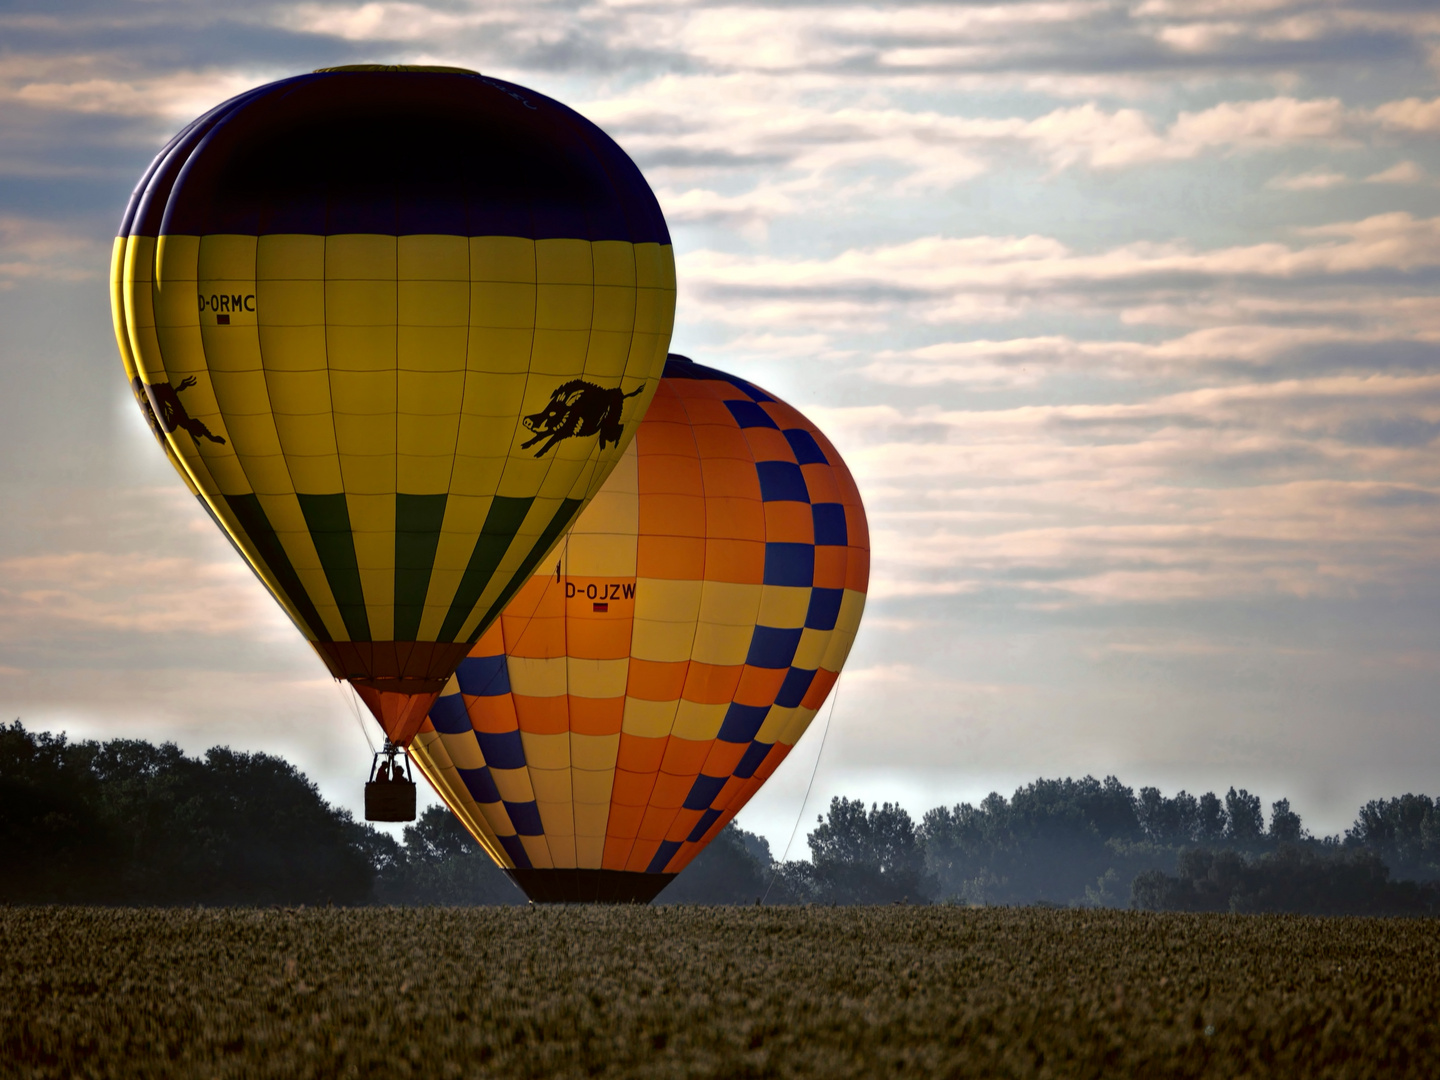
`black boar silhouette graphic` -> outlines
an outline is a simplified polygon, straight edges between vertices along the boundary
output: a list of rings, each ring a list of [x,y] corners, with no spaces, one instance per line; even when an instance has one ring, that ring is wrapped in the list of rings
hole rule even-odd
[[[210,432],[204,423],[189,416],[185,407],[178,397],[179,392],[196,385],[196,377],[187,377],[175,388],[168,383],[156,384],[143,383],[137,375],[132,381],[132,389],[140,402],[153,431],[159,439],[163,433],[170,433],[181,427],[196,439],[204,438],[214,443],[225,444],[225,439]]]
[[[563,384],[554,390],[550,401],[542,411],[524,417],[522,423],[526,429],[535,433],[534,437],[521,444],[521,449],[527,449],[539,442],[548,439],[533,456],[541,457],[563,439],[599,434],[599,445],[602,450],[609,442],[618,445],[622,434],[621,416],[624,399],[640,394],[644,386],[624,395],[619,388],[606,388],[580,380],[573,380]]]

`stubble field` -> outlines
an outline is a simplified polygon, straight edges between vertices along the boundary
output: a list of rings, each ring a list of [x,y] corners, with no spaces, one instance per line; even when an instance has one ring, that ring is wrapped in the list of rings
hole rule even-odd
[[[28,1077],[854,1077],[1165,1076],[1440,1077],[1440,924],[1435,921],[1179,915],[1026,909],[575,907],[571,908],[175,910],[0,908],[0,1074]]]

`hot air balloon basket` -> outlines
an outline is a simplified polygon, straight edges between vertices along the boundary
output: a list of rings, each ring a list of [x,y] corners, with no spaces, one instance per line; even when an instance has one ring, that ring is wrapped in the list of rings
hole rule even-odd
[[[387,742],[384,748],[374,756],[371,775],[365,786],[365,817],[367,821],[406,822],[416,820],[416,786],[409,774],[408,759],[402,750]]]

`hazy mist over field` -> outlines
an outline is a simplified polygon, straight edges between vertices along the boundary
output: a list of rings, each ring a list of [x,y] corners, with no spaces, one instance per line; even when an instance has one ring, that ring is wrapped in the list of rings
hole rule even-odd
[[[611,133],[645,171],[671,223],[680,288],[673,350],[752,379],[808,413],[844,453],[867,501],[875,556],[868,612],[839,693],[806,823],[837,794],[901,802],[914,812],[1047,776],[1117,773],[1126,783],[1288,795],[1314,831],[1343,829],[1363,799],[1437,787],[1440,740],[1440,13],[1422,0],[1071,0],[983,4],[323,3],[36,2],[0,3],[0,507],[0,717],[85,736],[173,739],[192,752],[217,743],[287,755],[335,801],[356,808],[369,755],[356,709],[169,469],[130,397],[113,342],[105,283],[111,240],[130,189],[163,140],[203,109],[250,86],[314,67],[361,62],[458,64],[522,83],[576,107]],[[783,853],[829,710],[739,820]]]

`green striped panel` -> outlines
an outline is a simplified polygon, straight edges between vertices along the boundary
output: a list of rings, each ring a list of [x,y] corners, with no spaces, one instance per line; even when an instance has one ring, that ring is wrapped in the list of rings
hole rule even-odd
[[[453,642],[515,537],[533,502],[533,498],[517,498],[495,496],[437,639],[443,642]],[[524,574],[515,576],[514,583],[516,588],[526,579]]]
[[[399,641],[412,641],[417,639],[437,550],[447,502],[447,495],[418,495],[396,494],[394,638]]]
[[[503,609],[530,577],[536,566],[557,538],[572,522],[585,500],[565,498],[561,501],[559,509],[545,529],[513,577],[510,584],[495,601],[469,640],[473,644],[484,630]]]
[[[241,529],[253,545],[274,579],[301,617],[316,640],[327,643],[333,639],[307,593],[265,513],[257,496],[252,494],[222,496]],[[215,516],[202,497],[200,501],[214,520]],[[228,530],[222,528],[222,534],[229,536]]]
[[[352,641],[370,641],[371,635],[345,495],[341,493],[325,495],[296,495],[323,569],[347,631]]]

